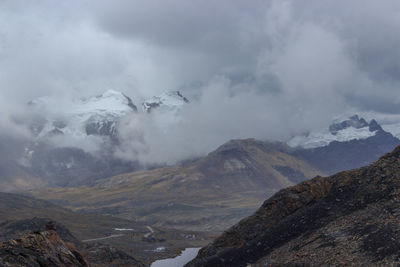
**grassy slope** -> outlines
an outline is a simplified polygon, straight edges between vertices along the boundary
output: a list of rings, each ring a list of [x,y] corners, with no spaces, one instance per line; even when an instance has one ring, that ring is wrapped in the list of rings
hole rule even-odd
[[[221,230],[253,212],[262,202],[266,198],[281,188],[296,183],[278,170],[277,166],[286,167],[309,178],[321,173],[309,165],[289,155],[275,150],[264,143],[252,139],[229,142],[207,156],[192,163],[180,166],[162,168],[149,171],[123,174],[99,181],[95,186],[88,186],[69,188],[48,188],[29,192],[34,196],[58,202],[70,208],[76,210],[106,214],[114,214],[127,219],[137,219],[151,223],[156,223],[186,229]]]

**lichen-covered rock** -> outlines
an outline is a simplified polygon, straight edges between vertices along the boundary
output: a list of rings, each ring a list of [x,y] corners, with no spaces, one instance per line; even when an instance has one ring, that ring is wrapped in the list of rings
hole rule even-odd
[[[254,266],[312,266],[373,265],[384,266],[400,264],[400,146],[391,153],[387,154],[370,166],[355,170],[343,172],[326,178],[318,177],[295,186],[281,190],[265,202],[255,214],[243,220],[225,232],[211,244],[202,249],[196,259],[187,266],[246,266],[250,264]]]

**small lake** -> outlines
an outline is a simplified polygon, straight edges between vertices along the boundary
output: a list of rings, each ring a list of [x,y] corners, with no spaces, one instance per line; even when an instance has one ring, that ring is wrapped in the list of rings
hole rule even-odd
[[[174,258],[165,259],[156,261],[151,264],[151,267],[181,267],[196,257],[200,249],[201,248],[186,248],[186,249],[182,251],[180,255]]]

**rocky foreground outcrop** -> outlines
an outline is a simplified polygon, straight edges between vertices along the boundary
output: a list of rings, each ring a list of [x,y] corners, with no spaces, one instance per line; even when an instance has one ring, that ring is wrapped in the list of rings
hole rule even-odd
[[[51,220],[47,218],[34,218],[30,219],[18,220],[12,220],[0,222],[0,241],[11,240],[0,243],[0,267],[7,266],[39,266],[44,267],[49,266],[83,266],[102,267],[117,266],[142,267],[146,265],[119,249],[106,244],[96,243],[84,243],[80,241],[62,224]]]
[[[308,266],[369,265],[388,266],[400,264],[400,146],[392,152],[385,155],[369,166],[355,170],[342,172],[326,178],[318,177],[289,188],[283,189],[267,200],[263,204],[255,214],[243,220],[225,232],[211,244],[203,248],[196,259],[191,262],[186,266],[245,266],[249,264],[256,266]]]
[[[6,242],[0,243],[0,266],[30,266],[34,267],[39,266],[41,267],[46,266],[90,266],[73,244],[62,241],[55,230],[47,230],[42,232],[34,232],[27,235],[20,239],[13,239]]]

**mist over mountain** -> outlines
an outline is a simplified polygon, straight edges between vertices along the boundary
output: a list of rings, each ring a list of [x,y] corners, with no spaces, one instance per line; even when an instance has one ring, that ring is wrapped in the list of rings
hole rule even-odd
[[[307,180],[318,175],[326,175],[367,166],[400,145],[400,34],[400,2],[396,0],[351,0],[347,1],[315,0],[302,1],[290,0],[210,0],[196,1],[174,0],[71,0],[67,1],[39,0],[0,0],[0,192],[17,196],[31,195],[72,210],[69,219],[72,223],[82,215],[97,214],[99,221],[70,228],[90,232],[88,248],[96,253],[96,260],[103,263],[120,253],[110,248],[115,247],[136,258],[138,249],[144,264],[151,264],[154,260],[177,255],[182,248],[193,248],[182,253],[194,253],[215,234],[255,211],[265,199],[287,186],[304,183],[289,190],[289,199],[299,193],[315,181],[327,181],[343,195],[342,189],[353,191],[353,182],[369,192],[371,185],[362,180],[361,169],[347,174],[360,174],[356,180],[341,175]],[[7,228],[11,224],[3,219],[35,221],[26,207],[15,205],[11,198],[4,207],[0,227]],[[139,232],[136,226],[105,224],[105,216],[113,222],[124,220],[143,223]],[[369,177],[378,181],[381,168],[386,169],[386,162],[382,165],[368,168],[379,175]],[[210,248],[200,261],[213,262],[214,248]],[[285,218],[286,206],[272,210],[278,218]],[[330,207],[346,207],[332,195]],[[34,209],[42,215],[48,211],[43,203]],[[257,264],[264,252],[249,261]],[[99,240],[113,246],[94,245]],[[370,197],[360,194],[360,202]],[[156,227],[170,227],[181,230],[161,229]],[[240,248],[232,252],[248,253]],[[26,198],[28,206],[35,201]],[[278,259],[282,250],[275,250]]]
[[[123,173],[170,165],[204,156],[214,149],[228,137],[254,135],[254,128],[243,124],[237,124],[234,131],[227,126],[222,132],[218,129],[227,122],[220,120],[219,115],[204,113],[202,103],[209,102],[222,107],[227,103],[218,101],[221,99],[217,94],[207,99],[189,99],[179,91],[171,91],[146,99],[128,95],[115,90],[107,90],[101,94],[85,97],[66,98],[61,100],[56,97],[41,97],[27,102],[19,116],[10,116],[10,129],[5,134],[15,131],[16,135],[5,135],[2,139],[2,159],[0,163],[5,190],[34,188],[46,184],[52,186],[76,186],[84,184],[91,184],[100,179]],[[355,114],[347,119],[340,119],[325,122],[326,127],[310,129],[304,134],[299,134],[293,137],[282,135],[271,140],[271,133],[279,134],[280,128],[266,127],[258,133],[260,140],[280,141],[283,145],[282,151],[304,160],[327,173],[354,168],[373,162],[381,155],[393,149],[400,141],[373,119],[369,122]],[[393,133],[398,133],[392,123],[388,124]],[[247,114],[243,112],[234,116],[239,119]],[[264,107],[259,101],[254,108]],[[206,114],[207,119],[202,120],[202,114]],[[251,125],[253,117],[246,120]],[[265,115],[260,108],[259,116]],[[284,147],[286,142],[291,148]],[[238,105],[243,100],[238,98]],[[216,124],[209,127],[209,123]],[[240,96],[245,99],[245,95]]]
[[[129,148],[118,152],[121,157],[129,158],[136,153],[146,162],[175,161],[183,157],[203,155],[230,139],[254,137],[260,139],[285,140],[309,130],[328,125],[336,115],[370,112],[393,114],[400,113],[398,102],[399,69],[398,36],[389,33],[398,30],[399,24],[397,19],[400,6],[396,1],[388,0],[378,2],[355,0],[345,4],[314,0],[303,4],[292,1],[257,1],[250,3],[226,1],[193,3],[171,0],[160,3],[149,1],[130,2],[122,0],[110,4],[106,1],[70,1],[60,6],[46,0],[30,3],[6,0],[0,4],[3,15],[0,21],[0,71],[0,107],[3,115],[0,124],[2,134],[19,130],[10,118],[26,111],[26,102],[45,96],[56,99],[57,109],[69,99],[100,95],[110,88],[123,93],[133,99],[149,99],[168,91],[179,90],[191,103],[182,119],[166,130],[158,118],[151,121],[135,118],[136,122],[127,122],[121,131],[129,139],[139,123],[150,132],[146,137],[149,147],[138,145],[136,149]],[[80,144],[88,147],[99,140],[92,138]]]

